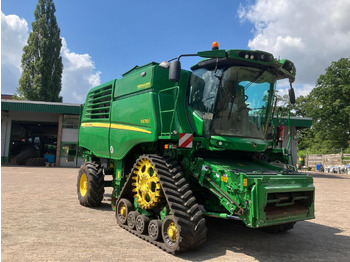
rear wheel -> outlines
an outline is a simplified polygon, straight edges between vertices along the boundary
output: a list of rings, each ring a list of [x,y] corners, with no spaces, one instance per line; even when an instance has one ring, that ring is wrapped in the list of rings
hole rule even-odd
[[[29,166],[45,166],[46,164],[46,159],[44,158],[28,158],[26,161],[26,165]]]
[[[93,162],[87,162],[82,164],[80,168],[79,173],[77,180],[77,188],[78,198],[81,205],[89,207],[98,206],[101,202],[103,198],[104,190],[104,176],[101,167],[97,163]]]
[[[25,165],[27,160],[30,158],[34,158],[36,155],[36,153],[34,149],[30,148],[25,148],[27,149],[23,149],[18,155],[17,154],[14,158],[15,163],[19,165]]]

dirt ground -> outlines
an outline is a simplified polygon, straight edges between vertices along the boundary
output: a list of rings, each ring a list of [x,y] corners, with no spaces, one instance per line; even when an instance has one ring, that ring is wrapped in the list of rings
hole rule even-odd
[[[110,192],[106,192],[102,205],[97,208],[85,208],[78,203],[76,192],[76,180],[78,169],[68,168],[1,167],[1,243],[2,261],[166,261],[329,261],[350,261],[350,175],[313,174],[316,189],[316,219],[297,223],[291,232],[279,234],[271,234],[247,228],[238,222],[213,219],[207,220],[208,234],[206,243],[198,250],[173,256],[140,239],[117,226],[114,214],[109,205]]]

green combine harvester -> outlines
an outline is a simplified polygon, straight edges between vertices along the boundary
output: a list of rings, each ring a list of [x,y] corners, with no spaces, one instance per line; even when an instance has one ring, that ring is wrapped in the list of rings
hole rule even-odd
[[[248,227],[265,229],[271,231],[286,231],[293,228],[295,222],[314,218],[314,189],[312,177],[297,172],[291,161],[290,150],[282,147],[280,126],[275,122],[274,111],[276,104],[276,80],[286,79],[294,83],[296,71],[294,64],[288,60],[278,60],[267,52],[247,50],[221,50],[215,41],[211,50],[182,55],[175,59],[158,64],[153,62],[140,67],[137,66],[125,73],[121,79],[116,79],[91,89],[88,94],[81,115],[79,134],[79,144],[85,160],[80,169],[77,181],[77,193],[81,205],[90,207],[99,205],[103,199],[105,187],[113,187],[112,204],[119,226],[170,253],[193,249],[205,242],[207,232],[205,217],[240,220]],[[202,58],[189,71],[181,69],[180,57],[197,56]],[[292,84],[289,90],[291,102],[295,99]]]

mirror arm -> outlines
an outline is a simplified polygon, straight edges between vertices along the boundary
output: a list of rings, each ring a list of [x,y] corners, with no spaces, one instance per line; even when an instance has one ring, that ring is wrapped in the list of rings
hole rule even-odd
[[[181,73],[181,66],[180,59],[181,57],[192,56],[199,56],[196,54],[183,54],[176,58],[169,60],[171,63],[169,67],[169,80],[173,82],[178,82],[180,81]]]
[[[169,60],[168,62],[171,62],[175,60],[180,60],[181,57],[187,57],[194,56],[198,56],[198,54],[183,54],[175,58]]]

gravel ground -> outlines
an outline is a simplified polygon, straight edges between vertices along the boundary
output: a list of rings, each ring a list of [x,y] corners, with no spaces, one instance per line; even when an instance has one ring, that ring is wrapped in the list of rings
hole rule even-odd
[[[110,190],[106,192],[102,205],[97,208],[85,208],[78,203],[76,192],[76,180],[78,168],[55,168],[45,167],[39,168],[6,166],[1,168],[1,243],[2,261],[166,261],[329,261],[350,261],[350,175],[313,174],[316,190],[316,219],[297,223],[291,232],[279,234],[271,234],[247,228],[238,222],[213,219],[207,220],[208,234],[206,243],[198,250],[173,256],[142,240],[118,227],[110,207]]]

